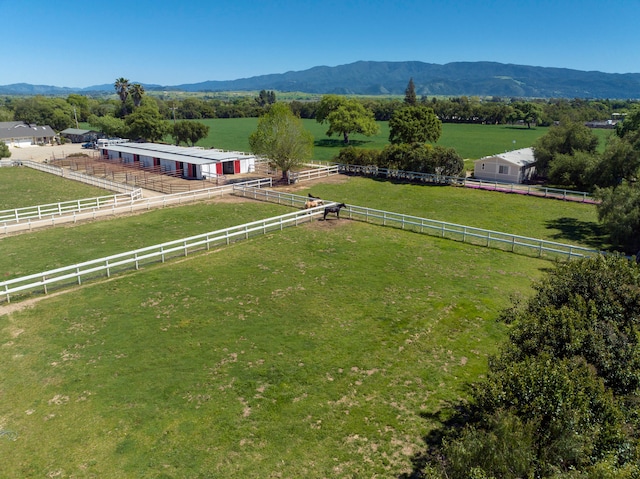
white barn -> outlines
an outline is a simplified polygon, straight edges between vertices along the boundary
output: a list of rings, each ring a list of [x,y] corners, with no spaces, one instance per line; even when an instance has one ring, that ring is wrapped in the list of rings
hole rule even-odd
[[[163,144],[149,143],[118,143],[120,144],[98,145],[102,159],[119,160],[125,163],[137,163],[144,168],[160,167],[161,171],[169,173],[181,171],[184,179],[199,179],[214,178],[218,176],[255,172],[255,156],[239,152],[226,151],[215,149],[206,150],[199,147],[183,147]]]
[[[535,160],[532,148],[525,148],[480,158],[474,162],[474,178],[484,180],[512,183],[522,183],[530,178],[534,172],[534,168],[530,166]]]

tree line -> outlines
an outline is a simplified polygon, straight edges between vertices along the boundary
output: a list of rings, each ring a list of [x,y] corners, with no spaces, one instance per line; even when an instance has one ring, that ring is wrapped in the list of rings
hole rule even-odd
[[[124,111],[121,99],[112,97],[93,97],[74,93],[66,97],[32,96],[27,97],[9,96],[0,99],[0,121],[24,121],[30,123],[47,124],[57,131],[75,126],[75,122],[87,122],[92,115],[121,118],[132,111],[144,96],[156,105],[160,118],[166,120],[194,120],[210,118],[227,118],[258,117],[264,114],[269,106],[277,101],[275,92],[262,90],[258,95],[235,96],[227,99],[208,97],[167,98],[166,95],[140,91],[141,85],[137,84],[125,98]],[[442,122],[492,124],[527,123],[548,126],[565,118],[578,122],[610,119],[614,113],[625,113],[638,104],[636,100],[555,99],[482,98],[469,96],[450,98],[416,98],[415,103],[430,107]],[[354,100],[372,112],[375,121],[387,121],[406,103],[400,98],[381,98],[367,97]],[[321,110],[322,98],[306,100],[295,100],[288,102],[293,112],[302,119],[315,119]]]

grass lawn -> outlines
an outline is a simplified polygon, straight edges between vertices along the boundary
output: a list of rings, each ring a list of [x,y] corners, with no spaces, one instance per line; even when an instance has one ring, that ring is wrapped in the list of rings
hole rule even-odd
[[[494,320],[512,295],[529,295],[531,282],[553,264],[546,261],[343,219],[317,222],[95,282],[43,298],[27,308],[0,316],[0,430],[16,433],[16,441],[0,438],[5,477],[195,478],[334,477],[396,477],[411,470],[411,460],[423,447],[422,439],[436,423],[432,415],[447,414],[449,406],[467,395],[468,385],[485,374],[488,355],[495,353],[508,330]],[[599,242],[594,206],[458,188],[405,185],[356,177],[341,177],[295,191],[303,196],[310,192],[328,199],[485,228],[588,245]],[[1,238],[0,270],[6,279],[287,212],[287,207],[251,201],[235,202],[226,199],[153,211],[127,217]]]
[[[27,309],[0,317],[0,429],[17,433],[16,441],[0,439],[5,477],[189,478],[194,477],[256,478],[273,477],[394,477],[411,469],[411,457],[423,447],[421,439],[435,423],[424,417],[441,412],[467,394],[467,384],[484,374],[488,354],[495,353],[506,332],[495,320],[497,311],[506,305],[510,294],[528,294],[530,282],[549,262],[346,220],[332,220],[294,228],[163,265],[157,265],[48,298]],[[220,216],[237,217],[233,205],[220,204]]]
[[[28,168],[7,167],[0,169],[0,210],[4,210],[30,206],[40,205],[93,197],[112,195],[115,193],[74,181],[69,181],[53,175]]]

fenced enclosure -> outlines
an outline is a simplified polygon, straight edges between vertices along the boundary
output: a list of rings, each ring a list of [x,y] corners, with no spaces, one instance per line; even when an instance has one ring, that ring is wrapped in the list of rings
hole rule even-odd
[[[131,193],[81,199],[49,204],[32,206],[0,211],[0,223],[17,222],[43,218],[58,215],[62,215],[89,210],[120,206],[142,198],[141,189],[134,189]]]
[[[450,223],[369,208],[352,205],[347,205],[342,217],[384,226],[389,226],[480,246],[495,248],[519,254],[530,255],[548,259],[571,259],[600,254],[598,250],[556,242]],[[261,190],[242,185],[234,189],[234,194],[240,195],[258,200],[293,206],[298,206],[306,201],[306,197],[282,192],[267,190]],[[327,202],[328,205],[336,202]]]
[[[103,216],[109,216],[178,205],[201,200],[206,200],[232,193],[234,187],[231,183],[217,187],[172,194],[142,198],[140,189],[136,189],[129,195],[115,195],[116,199],[109,201],[110,197],[95,198],[45,205],[27,207],[14,210],[0,211],[0,234],[7,234],[22,231],[93,219]],[[249,185],[255,188],[272,187],[272,178],[264,178],[240,183]]]
[[[140,269],[142,266],[166,261],[176,257],[184,257],[195,252],[229,244],[293,226],[308,222],[321,215],[324,207],[323,206],[302,211],[298,211],[237,226],[163,243],[85,262],[0,282],[0,293],[8,303],[13,295],[39,291],[46,294],[51,290],[76,285],[80,285],[84,282],[126,271]]]
[[[106,178],[101,178],[81,173],[74,171],[66,170],[63,168],[55,165],[28,160],[20,161],[20,165],[59,176],[102,188],[106,190],[124,193],[129,193],[139,188],[134,186],[110,180]]]

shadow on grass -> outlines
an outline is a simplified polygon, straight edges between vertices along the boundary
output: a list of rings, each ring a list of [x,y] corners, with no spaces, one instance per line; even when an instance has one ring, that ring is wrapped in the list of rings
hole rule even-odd
[[[443,441],[446,437],[454,437],[468,424],[472,421],[473,412],[465,403],[449,403],[446,407],[435,413],[420,413],[422,419],[438,424],[423,438],[425,446],[424,449],[418,452],[411,458],[412,466],[412,471],[408,473],[404,473],[398,476],[398,479],[415,479],[424,478],[423,472],[426,465],[438,463],[442,459],[441,452]],[[447,418],[443,417],[446,413],[449,417]]]
[[[349,146],[353,146],[356,147],[364,145],[371,142],[370,141],[360,140],[350,140],[349,143],[344,143],[343,139],[323,139],[314,141],[314,146],[320,147],[333,148],[345,148]]]
[[[551,236],[554,240],[562,241],[575,242],[583,244],[591,248],[605,250],[609,248],[607,240],[607,236],[603,227],[595,223],[583,221],[573,218],[563,217],[546,222],[546,228],[550,230],[557,230],[559,231]]]

